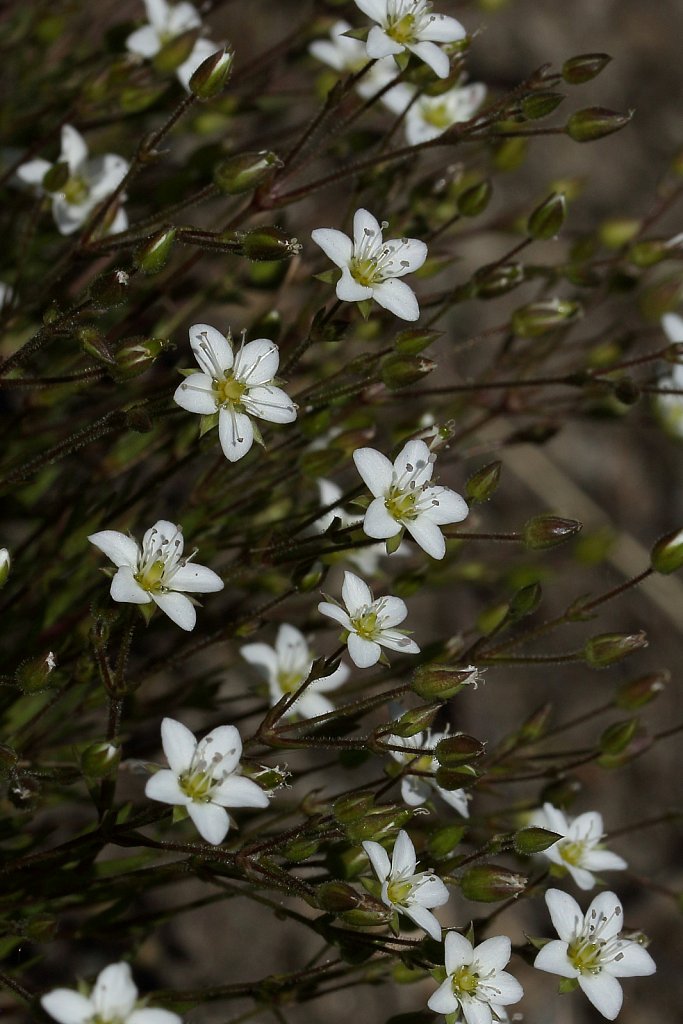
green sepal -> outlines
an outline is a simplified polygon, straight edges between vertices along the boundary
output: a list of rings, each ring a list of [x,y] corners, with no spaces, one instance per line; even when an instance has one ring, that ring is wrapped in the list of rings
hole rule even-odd
[[[216,412],[211,414],[200,416],[200,424],[199,437],[202,437],[211,430],[218,426],[219,414],[220,413]]]
[[[386,550],[386,554],[390,555],[396,552],[402,542],[404,534],[404,530],[402,527],[394,536],[387,539],[385,543]]]

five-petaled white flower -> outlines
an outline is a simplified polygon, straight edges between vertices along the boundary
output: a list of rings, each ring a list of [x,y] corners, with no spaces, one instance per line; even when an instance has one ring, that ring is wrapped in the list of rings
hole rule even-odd
[[[257,339],[245,344],[243,331],[241,347],[234,354],[231,333],[226,337],[213,327],[199,323],[190,328],[190,342],[201,372],[192,373],[176,389],[173,400],[185,410],[202,415],[218,414],[218,425],[220,444],[227,459],[233,463],[246,455],[259,435],[250,418],[255,417],[280,424],[293,422],[296,418],[296,406],[285,392],[273,382],[279,366],[279,349],[271,340]]]
[[[621,857],[603,848],[601,841],[604,837],[603,820],[599,812],[592,811],[586,812],[573,819],[568,818],[562,811],[549,803],[545,803],[542,809],[533,814],[533,823],[557,833],[564,837],[542,852],[551,862],[566,869],[580,888],[587,891],[595,887],[596,881],[594,873],[606,870],[619,870],[628,867],[627,862]]]
[[[367,39],[366,48],[369,57],[382,58],[408,50],[429,66],[439,78],[447,78],[450,70],[449,57],[436,43],[453,43],[466,37],[466,29],[454,18],[433,12],[430,0],[355,0],[356,4],[364,13],[378,24],[371,29]]]
[[[202,23],[199,13],[193,5],[183,0],[175,4],[169,4],[164,0],[144,0],[148,23],[135,31],[126,40],[127,49],[133,54],[148,59],[153,57],[168,43],[185,32],[195,29],[201,29]],[[176,74],[182,85],[188,90],[191,76],[201,63],[221,48],[218,44],[200,36],[196,40],[189,55],[176,69]]]
[[[381,891],[382,902],[399,913],[405,915],[437,941],[441,940],[441,926],[430,909],[446,904],[450,896],[442,879],[430,871],[416,872],[417,863],[414,846],[406,831],[399,830],[390,862],[387,852],[378,842],[364,841],[362,845],[382,886]]]
[[[222,590],[224,585],[220,577],[209,568],[191,561],[195,552],[183,558],[184,543],[181,527],[164,520],[159,520],[144,534],[142,546],[129,536],[118,531],[106,530],[90,535],[87,539],[106,554],[117,567],[110,589],[111,596],[115,601],[142,605],[153,602],[175,623],[188,632],[196,625],[196,610],[187,593],[210,593]]]
[[[69,235],[77,231],[88,219],[96,206],[117,190],[128,170],[129,164],[122,156],[110,154],[90,159],[86,142],[77,130],[66,123],[61,130],[61,151],[57,164],[67,164],[69,178],[57,191],[47,193],[42,185],[45,175],[53,166],[48,161],[38,158],[21,165],[15,173],[19,182],[51,197],[53,215],[59,231],[62,235]],[[120,205],[103,227],[107,234],[125,230],[128,224],[126,212]]]
[[[677,394],[676,391],[683,391],[683,362],[675,362],[672,367],[670,373],[658,382],[660,388],[664,389],[664,393],[656,394],[656,408],[666,428],[676,437],[683,437],[683,394]],[[676,314],[670,313],[663,316],[662,321],[662,327],[669,341],[673,344],[683,345],[683,318]],[[671,390],[672,394],[667,394],[665,390]]]
[[[491,1024],[494,1019],[506,1018],[503,1007],[519,1002],[523,995],[523,989],[514,976],[503,970],[511,956],[511,940],[506,936],[494,936],[473,947],[470,941],[458,932],[450,931],[445,936],[445,965],[447,977],[428,1001],[427,1006],[434,1011],[445,1015],[452,1014],[460,1009],[467,1024]]]
[[[345,35],[352,27],[347,21],[339,20],[331,26],[329,39],[315,40],[309,47],[309,52],[319,60],[341,73],[355,73],[361,70],[369,61],[365,46],[361,41]],[[358,81],[355,88],[361,97],[368,98],[376,93],[397,76],[398,71],[395,61],[388,57],[382,60],[374,61],[363,76]],[[389,90],[382,98],[383,102],[394,90]]]
[[[380,539],[392,538],[404,527],[426,553],[437,559],[442,559],[446,553],[445,541],[439,526],[462,521],[468,516],[469,508],[465,499],[452,490],[442,486],[430,486],[430,481],[433,473],[435,458],[423,440],[412,440],[407,443],[392,464],[388,458],[375,449],[361,448],[354,451],[353,458],[359,473],[374,497],[365,514],[363,529],[368,536]]]
[[[72,989],[59,988],[46,993],[40,1000],[43,1009],[60,1024],[181,1024],[181,1017],[168,1010],[138,1005],[138,990],[132,978],[129,963],[119,962],[108,966],[101,971],[89,995]]]
[[[212,730],[198,743],[192,732],[180,722],[164,717],[161,728],[162,745],[170,769],[159,770],[147,782],[144,794],[151,799],[185,808],[201,836],[212,845],[219,845],[228,833],[231,819],[226,808],[266,808],[270,798],[254,781],[239,774],[242,743],[238,730],[233,726],[222,726]]]
[[[342,596],[346,610],[337,604],[327,601],[319,603],[318,610],[323,614],[339,622],[348,633],[347,642],[350,657],[358,668],[372,667],[381,658],[381,647],[404,653],[419,653],[419,646],[402,631],[393,628],[407,617],[407,607],[400,598],[389,596],[375,599],[366,583],[353,573],[346,570],[342,587]]]
[[[400,318],[409,321],[416,321],[421,313],[413,290],[399,278],[420,268],[427,258],[427,246],[421,240],[405,238],[383,241],[382,228],[373,215],[363,208],[356,210],[353,222],[353,240],[341,231],[330,228],[316,228],[311,235],[313,240],[342,271],[336,286],[336,293],[339,300],[355,302],[371,299]]]
[[[434,791],[455,810],[464,817],[469,817],[468,796],[464,789],[446,790],[436,784],[435,776],[439,764],[431,751],[449,732],[448,728],[442,732],[433,732],[429,730],[404,738],[391,735],[386,737],[386,742],[394,746],[411,748],[410,752],[398,750],[390,750],[392,757],[402,764],[410,766],[405,770],[409,773],[412,771],[432,774],[431,778],[424,774],[416,775],[404,774],[401,781],[401,797],[408,806],[418,806],[424,804]]]
[[[241,647],[240,652],[243,658],[258,669],[266,680],[270,691],[271,704],[275,704],[285,695],[292,694],[307,679],[313,665],[314,657],[302,633],[292,625],[282,623],[278,630],[274,647],[261,643],[248,644]],[[334,709],[334,705],[324,694],[340,687],[350,675],[350,669],[341,663],[334,672],[311,683],[297,701],[287,710],[286,715],[298,714],[302,718],[311,718],[328,713]]]
[[[417,145],[437,138],[453,125],[470,119],[482,104],[486,95],[486,86],[481,83],[455,87],[437,95],[420,94],[415,100],[416,92],[415,87],[406,83],[401,83],[382,96],[382,102],[397,115],[406,111],[404,123],[406,139],[410,145]]]
[[[579,986],[596,1009],[608,1020],[615,1020],[621,1008],[623,995],[618,978],[653,974],[656,970],[655,962],[645,948],[636,941],[618,937],[624,921],[621,902],[613,892],[602,892],[594,898],[584,916],[577,902],[562,890],[548,889],[545,896],[548,909],[559,939],[549,941],[536,956],[534,966],[544,971],[577,980]]]

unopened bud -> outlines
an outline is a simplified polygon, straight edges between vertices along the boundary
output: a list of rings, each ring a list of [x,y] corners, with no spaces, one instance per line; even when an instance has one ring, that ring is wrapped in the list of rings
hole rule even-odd
[[[446,700],[454,696],[467,685],[476,684],[478,673],[477,667],[471,666],[461,668],[440,664],[420,666],[413,675],[412,688],[415,693],[424,699],[433,699]]]
[[[544,734],[549,719],[552,712],[552,705],[549,703],[545,703],[538,708],[524,720],[518,732],[518,736],[525,741],[532,741],[537,739]]]
[[[188,59],[196,43],[199,33],[198,28],[193,28],[175,36],[163,45],[153,58],[153,64],[156,70],[162,73],[168,73],[173,72]]]
[[[297,238],[289,236],[279,228],[266,226],[253,229],[245,233],[242,239],[240,248],[243,255],[254,261],[272,261],[288,259],[301,252],[302,247]]]
[[[503,867],[492,865],[475,865],[466,871],[460,880],[462,894],[469,900],[480,902],[496,902],[517,896],[526,889],[527,880],[525,876]]]
[[[434,370],[437,365],[434,361],[423,355],[411,355],[396,353],[387,356],[380,362],[380,371],[383,384],[390,390],[397,390],[417,383]]]
[[[615,701],[616,706],[624,710],[636,710],[654,700],[665,688],[672,676],[668,670],[650,673],[637,679],[622,683],[617,690]]]
[[[99,277],[90,285],[88,296],[90,303],[95,309],[106,310],[121,304],[128,298],[129,274],[121,268],[106,272]]]
[[[556,193],[552,195],[533,211],[528,220],[528,235],[535,240],[548,240],[557,237],[564,222],[566,214],[566,200],[563,194]]]
[[[238,194],[254,189],[263,183],[272,173],[277,168],[283,166],[282,162],[274,152],[264,151],[243,153],[227,159],[216,166],[213,177],[214,183],[222,193],[231,195]]]
[[[570,117],[565,127],[565,132],[572,140],[580,143],[594,141],[607,136],[621,129],[631,121],[632,113],[624,114],[601,107],[590,107],[577,112]]]
[[[124,380],[140,375],[150,368],[167,345],[163,340],[154,338],[149,339],[133,337],[125,340],[123,344],[116,353],[116,364],[112,371],[112,375],[118,380]]]
[[[368,812],[374,808],[374,791],[367,790],[339,797],[332,806],[332,812],[336,820],[342,824],[346,824],[363,818]]]
[[[525,279],[525,272],[522,265],[515,262],[505,264],[481,267],[474,275],[474,284],[476,288],[476,293],[480,298],[492,299],[511,291],[522,283]]]
[[[0,588],[4,586],[9,577],[11,569],[11,557],[7,548],[0,548]]]
[[[551,515],[540,515],[531,519],[524,525],[522,533],[523,541],[527,549],[534,550],[541,550],[551,548],[560,545],[578,534],[582,530],[582,525],[579,521]]]
[[[460,843],[466,833],[467,827],[460,825],[444,826],[430,835],[427,843],[430,854],[436,859],[443,859],[451,855]]]
[[[485,751],[485,745],[480,740],[465,734],[461,733],[447,736],[440,740],[435,749],[435,756],[440,765],[446,767],[454,767],[469,763],[481,757]]]
[[[521,110],[524,117],[530,120],[534,120],[541,119],[552,114],[563,101],[566,97],[561,93],[546,91],[541,91],[525,96],[521,104]]]
[[[84,352],[104,365],[113,365],[115,362],[115,358],[104,338],[95,328],[84,326],[77,331],[77,336],[82,348]]]
[[[434,781],[439,788],[449,791],[452,791],[469,788],[475,785],[479,778],[479,773],[470,765],[464,763],[456,767],[438,767],[434,775]]]
[[[377,808],[362,818],[347,824],[345,830],[348,837],[352,842],[359,843],[365,840],[380,841],[406,825],[411,818],[413,813],[412,809],[395,806]]]
[[[354,909],[342,913],[341,918],[346,924],[356,927],[376,927],[390,922],[394,913],[393,908],[382,908],[378,902],[375,909]]]
[[[516,591],[510,600],[509,605],[509,615],[512,620],[516,621],[533,613],[538,607],[540,603],[542,595],[541,587],[539,583],[533,583]]]
[[[189,90],[198,100],[205,101],[213,99],[223,91],[231,74],[235,54],[227,47],[211,55],[202,62],[193,73],[189,81]]]
[[[513,838],[513,847],[516,853],[524,855],[530,855],[543,852],[563,837],[560,834],[541,827],[532,826],[516,832]]]
[[[619,722],[613,723],[604,730],[599,741],[599,746],[600,750],[603,754],[616,755],[623,753],[630,744],[634,737],[639,723],[637,717]]]
[[[286,859],[291,862],[299,862],[304,861],[315,854],[319,848],[319,840],[312,838],[308,839],[302,838],[293,841],[286,845],[283,850],[283,854]]]
[[[98,742],[90,745],[81,753],[81,765],[84,775],[93,778],[101,778],[111,774],[117,769],[120,759],[120,745],[110,742]]]
[[[495,461],[485,466],[470,476],[465,485],[465,494],[468,500],[472,504],[485,502],[490,499],[497,489],[499,484],[502,465],[500,461]]]
[[[648,645],[646,634],[642,630],[634,634],[622,634],[614,633],[598,635],[588,640],[584,648],[584,658],[591,667],[598,668],[603,668],[615,663]]]
[[[323,583],[329,569],[328,566],[317,560],[312,562],[308,561],[299,565],[295,566],[291,576],[292,585],[300,592],[309,592],[319,589]]]
[[[349,884],[342,881],[332,881],[323,883],[317,887],[316,892],[317,903],[321,910],[336,913],[352,910],[361,903],[362,898]]]
[[[603,53],[589,53],[576,56],[565,61],[562,68],[562,76],[565,82],[571,85],[577,85],[585,83],[598,76],[613,59],[608,55]]]
[[[441,336],[442,332],[415,329],[400,332],[395,339],[394,346],[397,352],[406,355],[417,355],[436,341]]]
[[[50,677],[56,666],[56,661],[52,652],[48,652],[45,656],[26,660],[16,670],[15,677],[18,687],[26,694],[33,694],[42,692],[50,686]]]
[[[550,300],[529,304],[519,308],[513,313],[511,326],[514,333],[520,337],[531,338],[539,337],[556,329],[567,326],[577,320],[582,314],[582,307],[577,302],[555,298]]]
[[[439,702],[434,702],[406,711],[397,722],[391,724],[390,731],[392,735],[401,738],[411,737],[430,727],[437,713],[443,705]]]
[[[659,239],[652,239],[636,242],[630,247],[628,253],[629,260],[637,267],[646,268],[657,264],[670,255],[671,250],[666,241]]]
[[[493,189],[490,180],[484,180],[462,192],[457,201],[458,211],[462,217],[475,217],[482,213],[488,205],[492,195]]]
[[[133,259],[135,266],[145,274],[152,275],[161,271],[168,261],[176,236],[176,229],[171,226],[158,232],[136,250]]]
[[[651,563],[654,570],[661,574],[671,574],[683,566],[683,528],[666,535],[658,540],[653,547],[651,553]]]

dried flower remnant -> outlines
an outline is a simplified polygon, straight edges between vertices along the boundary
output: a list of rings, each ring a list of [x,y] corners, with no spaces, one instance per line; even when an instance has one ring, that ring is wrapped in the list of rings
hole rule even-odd
[[[625,869],[628,865],[624,859],[603,847],[601,841],[604,836],[602,815],[594,811],[585,812],[573,819],[568,818],[562,811],[549,803],[545,803],[542,808],[533,815],[533,824],[557,833],[564,837],[542,852],[552,863],[566,869],[579,887],[584,890],[591,890],[597,884],[594,872]]]
[[[182,34],[194,29],[201,30],[202,24],[200,14],[192,4],[183,0],[175,4],[169,4],[164,0],[144,0],[148,23],[135,31],[126,39],[126,45],[129,52],[145,59],[153,58],[166,45]],[[193,73],[206,59],[223,47],[206,38],[199,36],[194,43],[188,56],[175,70],[176,75],[185,89],[189,91],[189,83]]]
[[[602,892],[594,898],[584,916],[576,901],[562,890],[549,889],[544,897],[559,939],[546,942],[536,957],[533,965],[541,970],[575,980],[594,1007],[609,1021],[616,1018],[622,1006],[623,994],[618,978],[650,975],[656,972],[655,962],[645,948],[636,941],[620,937],[623,921],[623,908],[614,892]]]
[[[191,731],[181,723],[170,718],[164,718],[161,728],[162,745],[169,767],[156,772],[147,782],[144,792],[148,798],[185,809],[202,837],[214,846],[220,844],[228,833],[231,821],[227,808],[266,808],[269,803],[269,796],[256,782],[241,775],[240,759],[242,754],[242,743],[238,730],[232,725],[215,728],[198,743]]]
[[[354,0],[359,9],[377,23],[369,32],[366,47],[368,56],[375,58],[394,56],[408,50],[428,65],[439,78],[447,78],[450,70],[449,57],[436,43],[454,43],[466,37],[466,29],[454,18],[433,12],[430,0]]]
[[[458,932],[448,931],[444,941],[446,979],[428,1001],[428,1007],[439,1014],[450,1015],[461,1011],[466,1024],[491,1024],[495,1020],[505,1019],[504,1007],[518,1002],[523,997],[523,989],[515,977],[503,969],[508,963],[511,953],[511,942],[507,936],[497,936],[487,939],[475,947],[470,941]]]
[[[130,967],[126,961],[108,965],[100,972],[91,991],[87,995],[80,986],[78,990],[60,988],[52,990],[41,997],[40,1002],[46,1013],[61,1024],[181,1024],[181,1017],[165,1009],[145,1006],[138,998],[138,990],[132,978]]]
[[[329,600],[319,603],[318,610],[323,614],[339,622],[348,633],[347,642],[350,657],[359,668],[371,667],[379,661],[382,647],[403,653],[419,653],[419,646],[402,631],[394,628],[407,617],[406,604],[400,598],[389,596],[375,599],[366,583],[354,574],[346,570],[342,587],[342,597],[347,610]]]
[[[219,438],[223,452],[229,461],[234,462],[245,456],[260,436],[251,418],[255,417],[281,424],[293,422],[297,416],[296,406],[285,392],[274,383],[279,364],[279,350],[269,339],[257,339],[247,343],[243,332],[241,345],[235,355],[230,331],[226,337],[213,327],[199,323],[190,328],[190,343],[200,368],[200,372],[193,372],[175,389],[174,400],[182,409],[204,416],[218,415]]]
[[[363,208],[356,210],[353,222],[353,239],[337,229],[317,228],[310,234],[313,240],[342,272],[336,287],[336,295],[341,301],[357,302],[373,299],[381,306],[400,318],[409,321],[416,321],[421,313],[413,290],[400,278],[421,268],[427,257],[427,246],[421,240],[406,238],[383,241],[382,228],[373,215]]]
[[[431,909],[448,903],[449,893],[443,881],[431,871],[416,872],[417,863],[414,845],[406,831],[400,830],[396,838],[391,860],[383,846],[374,841],[364,841],[362,845],[382,886],[381,899],[385,905],[408,917],[436,941],[441,940],[441,927]]]
[[[222,590],[224,585],[220,577],[208,567],[192,562],[195,552],[183,558],[184,541],[181,528],[168,521],[160,520],[144,534],[142,547],[130,536],[114,530],[102,531],[89,536],[88,540],[105,553],[118,568],[112,580],[110,592],[114,601],[143,605],[153,602],[175,623],[188,632],[196,625],[196,610],[187,593],[210,593]]]

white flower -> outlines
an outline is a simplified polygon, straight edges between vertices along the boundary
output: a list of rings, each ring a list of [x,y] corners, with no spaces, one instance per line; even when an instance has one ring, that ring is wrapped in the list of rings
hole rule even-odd
[[[11,568],[11,557],[8,548],[0,548],[0,587],[4,586],[10,574]]]
[[[601,841],[604,836],[603,821],[602,817],[598,812],[592,811],[586,812],[573,819],[567,818],[563,812],[549,803],[545,803],[542,809],[533,814],[533,824],[556,832],[564,837],[542,852],[550,861],[566,869],[580,888],[584,890],[591,890],[597,882],[593,872],[624,869],[628,866],[623,858],[603,848]]]
[[[414,846],[406,831],[399,830],[390,862],[387,852],[379,843],[372,841],[363,841],[362,845],[382,886],[381,891],[382,902],[399,913],[405,915],[437,941],[441,940],[441,926],[430,909],[447,904],[450,895],[441,878],[429,871],[416,873],[417,864]]]
[[[448,55],[435,43],[449,43],[464,39],[467,30],[454,18],[432,13],[432,4],[427,0],[355,0],[356,4],[364,13],[378,24],[371,29],[367,40],[366,49],[368,57],[381,58],[408,50],[429,66],[440,79],[448,77],[450,66]]]
[[[326,601],[319,603],[318,610],[323,614],[339,622],[348,632],[347,644],[351,659],[360,668],[372,667],[380,658],[382,647],[405,653],[419,653],[419,646],[402,631],[393,628],[404,620],[407,614],[406,605],[400,598],[389,596],[374,600],[368,584],[352,573],[346,570],[342,587],[342,597],[346,607],[346,611],[337,604]]]
[[[363,529],[368,536],[380,539],[393,537],[404,527],[426,553],[437,559],[442,559],[445,554],[445,541],[439,526],[465,520],[470,510],[464,498],[447,487],[429,485],[433,473],[435,458],[423,440],[412,440],[407,443],[392,464],[388,458],[375,449],[361,448],[354,451],[353,458],[359,473],[374,497],[365,514]]]
[[[338,229],[316,228],[311,235],[313,240],[342,272],[336,287],[337,298],[344,301],[356,302],[371,299],[403,320],[416,321],[420,314],[417,300],[411,288],[399,278],[420,268],[427,258],[427,246],[421,240],[404,238],[383,242],[382,229],[373,215],[363,208],[356,210],[353,222],[353,240]]]
[[[267,794],[253,780],[240,775],[241,740],[238,730],[233,726],[222,726],[212,730],[198,743],[192,733],[182,723],[165,717],[161,727],[162,746],[170,768],[157,771],[147,782],[144,794],[151,799],[185,808],[201,836],[212,845],[219,845],[228,833],[231,821],[227,808],[266,808],[269,802]]]
[[[166,1009],[137,1006],[138,990],[132,978],[128,963],[121,962],[107,966],[101,971],[89,996],[75,990],[62,988],[54,989],[40,998],[43,1009],[60,1024],[181,1024],[181,1017]]]
[[[469,940],[457,932],[449,931],[445,937],[445,964],[447,978],[430,998],[427,1004],[433,1011],[446,1015],[454,1013],[460,1008],[467,1024],[492,1024],[493,1018],[504,1018],[503,1007],[517,1002],[523,997],[523,989],[517,980],[509,973],[503,970],[511,956],[511,942],[507,936],[497,936],[487,939],[474,948]]]
[[[233,350],[231,333],[226,337],[213,327],[199,323],[190,328],[190,342],[201,372],[193,373],[180,384],[174,393],[174,401],[185,410],[202,415],[218,414],[218,424],[220,444],[227,459],[233,463],[246,455],[253,445],[256,434],[250,417],[257,417],[275,423],[290,423],[296,419],[296,406],[285,392],[273,383],[279,364],[279,350],[271,340],[257,339],[245,344],[243,332],[241,345],[236,355]]]
[[[339,20],[331,27],[329,40],[315,40],[309,47],[309,52],[319,60],[341,73],[357,73],[369,62],[365,46],[361,41],[345,35],[352,27],[347,21]],[[378,92],[397,75],[398,70],[394,60],[390,57],[374,62],[354,87],[361,97],[366,99]],[[393,88],[383,95],[382,102],[393,93]]]
[[[292,694],[307,679],[312,667],[314,658],[302,633],[292,625],[283,624],[279,627],[274,648],[262,642],[241,646],[240,651],[243,658],[260,670],[269,685],[271,704],[275,704],[286,694]],[[298,714],[302,719],[311,718],[328,713],[334,709],[332,702],[322,694],[339,688],[349,676],[350,669],[341,663],[334,672],[311,683],[294,705],[287,710],[286,715]]]
[[[14,297],[14,289],[4,282],[0,281],[0,313],[12,304]]]
[[[170,5],[164,0],[144,0],[148,20],[149,24],[143,26],[131,34],[125,42],[129,52],[146,59],[154,57],[166,44],[187,31],[202,28],[201,16],[193,5],[185,1]],[[199,37],[195,42],[190,54],[175,72],[182,85],[189,91],[189,82],[192,75],[201,63],[220,49],[219,45],[207,39]]]
[[[656,407],[665,426],[677,437],[683,437],[683,394],[673,394],[657,394],[656,399]],[[683,318],[676,314],[669,313],[662,317],[662,327],[669,341],[673,344],[683,344]],[[683,390],[683,363],[675,362],[669,374],[659,381],[659,386],[664,389]]]
[[[431,752],[420,755],[421,750],[433,750],[440,741],[449,734],[449,728],[442,732],[433,732],[429,730],[404,738],[391,735],[386,737],[386,742],[396,746],[412,748],[413,752],[390,750],[392,757],[400,763],[410,765],[409,770],[435,775],[439,763]],[[435,777],[429,778],[424,775],[405,774],[401,781],[401,797],[408,806],[420,806],[428,800],[433,790],[449,805],[464,817],[469,817],[468,796],[464,789],[446,790],[436,784]]]
[[[124,603],[145,604],[153,602],[174,622],[186,631],[192,630],[196,622],[196,610],[186,593],[209,593],[222,590],[224,585],[219,576],[209,568],[191,561],[195,552],[183,558],[184,541],[181,528],[168,521],[160,520],[144,534],[142,547],[130,536],[114,530],[102,531],[89,536],[88,540],[105,553],[118,568],[112,580],[110,592],[113,600]]]
[[[559,889],[549,889],[544,896],[559,939],[550,941],[542,948],[535,959],[534,966],[541,970],[577,980],[579,986],[596,1009],[608,1020],[616,1019],[621,1007],[624,996],[617,978],[654,974],[656,966],[650,954],[638,942],[618,937],[624,920],[621,902],[613,892],[602,892],[594,898],[584,917],[577,902],[569,895]]]
[[[59,231],[62,235],[69,235],[77,231],[88,219],[96,206],[116,190],[126,175],[130,164],[122,157],[114,154],[89,159],[88,149],[84,139],[74,127],[64,124],[61,130],[61,150],[58,162],[68,165],[68,180],[58,191],[51,193],[53,215]],[[17,179],[23,184],[31,187],[44,195],[43,179],[53,165],[42,159],[34,159],[20,166],[16,172]],[[107,227],[108,234],[125,230],[128,224],[127,215],[120,206]]]
[[[401,115],[407,109],[404,122],[406,139],[410,145],[417,145],[437,138],[453,125],[470,119],[485,100],[486,93],[486,85],[477,82],[466,86],[457,86],[436,96],[422,94],[412,102],[416,94],[415,87],[406,83],[401,83],[382,96],[382,102],[394,112]]]
[[[363,576],[373,576],[377,573],[380,559],[386,557],[386,546],[382,543],[340,551],[341,556],[356,567]],[[313,529],[317,532],[326,532],[335,517],[339,519],[342,528],[361,525],[363,516],[349,514],[339,505],[327,511],[313,525]],[[332,481],[322,478],[318,482],[321,505],[326,507],[332,505],[342,497],[342,489]],[[393,554],[397,557],[410,556],[409,546],[402,542],[397,550]]]

